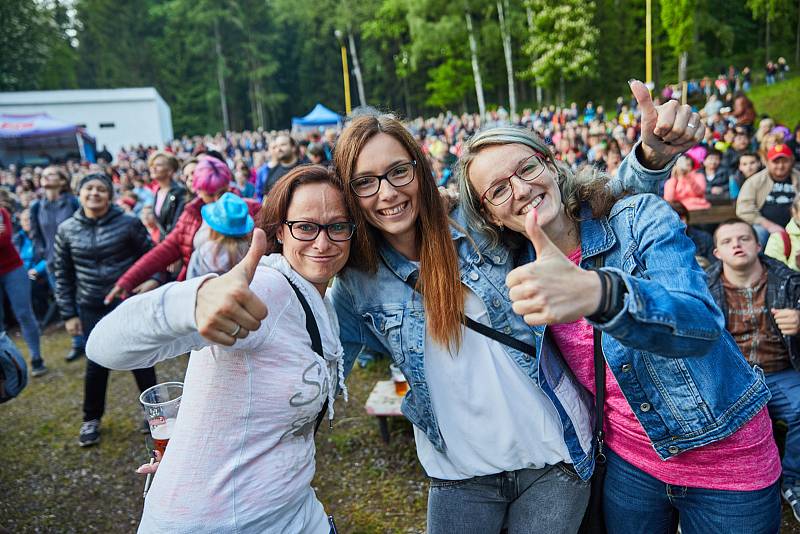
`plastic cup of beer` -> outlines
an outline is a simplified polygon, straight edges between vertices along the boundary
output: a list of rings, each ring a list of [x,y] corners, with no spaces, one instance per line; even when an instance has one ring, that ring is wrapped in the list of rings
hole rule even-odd
[[[409,389],[408,384],[406,378],[400,369],[395,365],[391,363],[390,368],[393,383],[395,387],[395,391],[398,396],[405,396]]]
[[[150,428],[150,432],[154,442],[154,448],[163,456],[173,430],[181,400],[183,389],[183,382],[168,382],[158,384],[144,391],[140,396],[140,401],[142,405]]]

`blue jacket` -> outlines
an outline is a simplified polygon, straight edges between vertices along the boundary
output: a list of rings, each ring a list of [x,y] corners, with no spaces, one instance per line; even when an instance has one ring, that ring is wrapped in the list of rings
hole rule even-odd
[[[677,215],[665,201],[654,195],[633,195],[618,201],[607,217],[592,218],[588,208],[584,209],[581,227],[582,268],[591,268],[602,254],[605,268],[621,275],[627,288],[624,308],[609,323],[593,325],[603,332],[603,348],[606,360],[624,395],[660,457],[666,459],[687,450],[703,446],[731,435],[765,406],[770,396],[760,369],[752,369],[742,356],[734,340],[725,329],[725,320],[707,287],[705,274],[694,259],[694,247]],[[536,343],[540,348],[545,327],[535,327]],[[529,259],[535,256],[531,245],[528,251]]]
[[[419,269],[384,242],[379,250],[382,259],[375,274],[348,268],[337,277],[330,294],[338,315],[341,339],[345,352],[345,372],[349,372],[356,357],[364,345],[375,352],[388,353],[401,369],[408,380],[410,388],[402,404],[403,414],[422,431],[440,452],[446,449],[433,409],[424,369],[425,315],[423,300],[404,281]],[[466,228],[462,214],[457,210],[454,216],[456,224],[449,229],[458,253],[462,283],[480,298],[487,310],[492,327],[531,344],[537,339],[537,358],[504,346],[506,353],[549,397],[559,414],[564,430],[564,438],[576,469],[582,477],[589,478],[593,469],[590,414],[591,396],[574,379],[563,361],[548,347],[542,347],[532,328],[513,312],[504,279],[515,264],[508,249],[502,246],[493,247],[485,235],[468,229],[466,234],[461,228]],[[613,186],[618,189],[654,190],[669,174],[671,165],[660,171],[648,171],[641,166],[632,154],[623,160]]]

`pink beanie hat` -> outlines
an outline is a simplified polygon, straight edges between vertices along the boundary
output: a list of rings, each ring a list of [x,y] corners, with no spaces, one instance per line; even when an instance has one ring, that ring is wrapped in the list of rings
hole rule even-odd
[[[220,189],[228,187],[232,179],[232,175],[230,170],[226,164],[213,157],[206,156],[201,158],[193,173],[192,187],[197,191],[203,191],[210,194],[217,193]]]

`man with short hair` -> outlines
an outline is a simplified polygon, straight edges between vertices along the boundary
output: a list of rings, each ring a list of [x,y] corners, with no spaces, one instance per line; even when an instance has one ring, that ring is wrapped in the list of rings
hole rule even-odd
[[[782,231],[791,218],[791,206],[796,193],[800,187],[800,171],[793,170],[794,157],[789,147],[784,144],[778,144],[768,150],[766,168],[752,176],[743,183],[737,199],[736,216],[753,225],[762,246],[765,244],[770,234]]]
[[[772,419],[786,421],[788,428],[782,465],[783,472],[782,495],[791,506],[796,519],[800,522],[800,371],[800,273],[793,271],[781,263],[763,255],[752,226],[741,219],[732,219],[720,224],[714,235],[714,254],[720,261],[708,270],[708,283],[711,294],[725,317],[726,325],[748,363],[762,369],[772,397],[767,405]]]
[[[302,163],[298,157],[297,146],[296,140],[287,134],[280,134],[274,139],[276,153],[278,164],[270,170],[264,190],[265,197],[277,181],[295,167]]]

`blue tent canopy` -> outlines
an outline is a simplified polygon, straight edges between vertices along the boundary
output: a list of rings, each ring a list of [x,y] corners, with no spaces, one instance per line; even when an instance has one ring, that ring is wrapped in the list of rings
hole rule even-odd
[[[292,119],[292,126],[308,127],[319,126],[338,126],[342,120],[341,116],[319,103],[317,103],[313,110],[304,117],[296,117]]]

